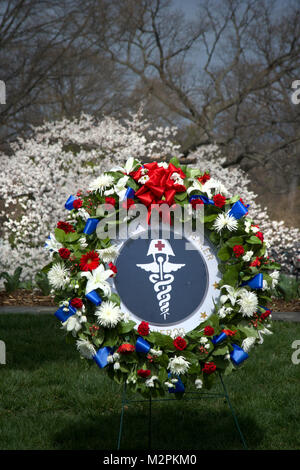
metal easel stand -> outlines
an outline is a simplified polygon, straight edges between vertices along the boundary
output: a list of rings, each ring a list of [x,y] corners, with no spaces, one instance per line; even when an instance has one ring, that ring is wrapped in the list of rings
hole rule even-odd
[[[126,404],[147,402],[149,403],[148,414],[148,448],[151,449],[151,442],[152,434],[151,430],[152,418],[152,402],[167,401],[175,401],[175,398],[164,398],[152,399],[151,394],[149,399],[134,400],[130,400],[126,398],[126,382],[124,386],[122,398],[122,406],[120,420],[119,432],[118,437],[117,450],[120,450],[123,431],[124,412],[124,408]],[[185,394],[194,394],[198,397],[184,398],[182,399],[186,401],[189,400],[199,400],[202,398],[215,398],[213,397],[225,398],[230,409],[236,428],[238,432],[244,449],[247,450],[247,445],[242,432],[236,415],[232,405],[224,382],[222,377],[219,372],[219,376],[223,389],[223,393],[209,392],[185,392]]]

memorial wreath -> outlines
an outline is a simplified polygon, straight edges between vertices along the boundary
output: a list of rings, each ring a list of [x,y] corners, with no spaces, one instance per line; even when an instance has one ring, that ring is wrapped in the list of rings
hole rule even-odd
[[[267,307],[270,291],[277,281],[279,265],[269,259],[263,235],[248,215],[248,207],[239,196],[229,197],[225,186],[208,173],[182,165],[175,157],[168,162],[142,164],[131,157],[124,167],[114,168],[97,177],[87,189],[81,190],[68,198],[65,207],[69,212],[66,220],[58,222],[54,232],[46,241],[45,247],[49,250],[51,262],[42,269],[47,275],[56,301],[59,307],[55,313],[67,335],[76,345],[81,357],[92,360],[119,384],[125,383],[132,391],[154,396],[162,395],[166,392],[174,392],[180,398],[188,384],[198,389],[211,387],[217,372],[226,375],[235,370],[247,359],[252,346],[263,342],[263,336],[270,333],[270,311]],[[140,322],[135,322],[128,312],[122,311],[120,296],[111,289],[113,278],[119,275],[114,261],[118,255],[118,248],[113,239],[98,236],[97,227],[101,220],[115,225],[128,224],[134,218],[133,211],[135,204],[142,204],[147,208],[148,224],[153,213],[153,203],[159,208],[165,203],[170,207],[189,205],[189,213],[194,221],[200,206],[204,208],[204,228],[217,252],[218,268],[222,278],[214,284],[219,293],[212,315],[199,317],[199,324],[194,330],[175,335],[160,333],[143,319],[143,311],[139,312]],[[172,212],[167,223],[174,224]]]

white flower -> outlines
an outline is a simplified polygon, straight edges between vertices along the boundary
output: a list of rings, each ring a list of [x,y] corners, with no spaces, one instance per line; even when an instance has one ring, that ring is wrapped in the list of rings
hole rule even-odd
[[[259,339],[258,342],[260,344],[262,344],[264,340],[263,337],[263,335],[269,335],[274,334],[271,331],[266,328],[261,329],[263,330],[258,330]]]
[[[70,279],[70,273],[65,267],[65,266],[59,263],[55,263],[49,271],[48,274],[48,279],[51,286],[56,289],[65,287],[68,283]]]
[[[165,382],[164,384],[169,388],[174,388],[177,387],[173,384],[169,382]]]
[[[111,288],[107,280],[110,276],[114,274],[112,270],[105,270],[104,266],[101,263],[97,268],[92,271],[84,272],[80,273],[82,277],[86,277],[88,280],[86,287],[86,294],[98,288],[102,290],[105,296],[110,296],[111,292]]]
[[[203,381],[200,379],[196,379],[195,381],[195,385],[197,389],[201,389],[203,385]]]
[[[264,291],[269,289],[268,282],[265,280],[263,280],[263,284],[262,291]]]
[[[85,209],[81,207],[82,208],[79,208],[77,213],[76,216],[77,218],[80,217],[85,221],[90,217],[90,215]]]
[[[158,380],[158,377],[157,376],[153,376],[151,377],[145,381],[145,385],[148,387],[153,388],[155,384],[154,383],[155,380]]]
[[[113,355],[108,355],[107,358],[107,363],[113,363],[114,361]]]
[[[149,352],[154,356],[159,357],[162,355],[162,351],[160,350],[156,350],[151,348]]]
[[[94,347],[89,341],[81,339],[80,339],[76,341],[76,344],[77,348],[82,356],[88,359],[92,359],[93,357],[96,353],[96,351]]]
[[[271,273],[270,272],[270,276],[272,279],[272,288],[275,288],[278,283],[280,272],[276,270]]]
[[[244,351],[248,353],[253,346],[256,340],[256,338],[254,337],[248,337],[244,339],[241,346]]]
[[[120,200],[123,200],[125,196],[127,189],[126,185],[129,178],[129,177],[125,175],[124,177],[120,178],[113,188],[110,189],[105,191],[104,193],[107,197],[108,196],[115,193],[119,196]]]
[[[227,291],[227,295],[223,295],[220,297],[220,301],[223,305],[227,300],[230,300],[231,304],[234,306],[236,302],[237,298],[240,294],[241,290],[240,289],[236,289],[233,287],[229,285],[225,285],[221,287],[221,289],[225,288]]]
[[[144,184],[150,179],[148,175],[143,175],[138,181],[138,183],[143,184]]]
[[[258,300],[256,295],[254,292],[250,292],[245,289],[241,289],[240,295],[240,299],[236,302],[240,304],[240,312],[242,312],[243,316],[250,317],[254,314],[257,309],[258,304]]]
[[[131,315],[127,312],[123,313],[125,312],[122,312],[122,318],[121,318],[124,323],[128,323],[131,319]]]
[[[232,312],[232,308],[231,307],[227,307],[223,306],[223,308],[222,306],[218,312],[218,315],[221,319],[226,317],[226,316]]]
[[[89,190],[94,191],[98,191],[101,195],[104,190],[105,189],[113,184],[114,180],[113,176],[105,174],[98,176],[94,181],[91,182],[89,186]]]
[[[88,244],[85,237],[81,237],[79,240],[80,247],[83,249],[87,247],[88,245]]]
[[[82,328],[82,323],[85,323],[87,320],[86,316],[81,315],[81,313],[79,314],[76,313],[68,318],[65,322],[62,323],[62,328],[66,330],[68,332],[72,332],[73,336],[76,336],[77,332]]]
[[[246,233],[249,233],[251,226],[251,220],[247,219],[245,219],[245,224],[244,226]]]
[[[112,355],[114,361],[118,361],[120,358],[120,354],[118,353],[114,353],[113,356]]]
[[[252,250],[248,250],[250,251],[246,252],[244,256],[242,257],[243,261],[248,262],[250,261],[254,253]]]
[[[201,337],[200,339],[200,343],[203,344],[209,343],[208,342],[208,338],[204,337]]]
[[[139,162],[135,163],[134,164],[134,159],[133,157],[129,157],[124,167],[118,166],[120,167],[115,167],[109,171],[117,172],[115,171],[121,171],[122,173],[126,173],[126,175],[127,175],[133,171],[136,167],[136,166],[141,164]]]
[[[121,319],[121,311],[117,304],[114,303],[110,301],[105,301],[96,309],[95,314],[97,317],[97,322],[101,325],[105,327],[113,328],[114,327],[118,324]]]
[[[56,240],[55,236],[51,233],[48,239],[46,240],[45,244],[45,248],[54,253],[60,251],[58,250],[64,246]]]
[[[184,184],[184,180],[182,179],[178,173],[174,172],[171,176],[170,179],[174,180],[175,184],[183,185]]]
[[[159,168],[160,167],[164,167],[162,168],[167,169],[169,165],[168,164],[167,162],[162,162],[158,163]]]
[[[168,368],[172,373],[179,375],[179,374],[183,374],[188,370],[190,363],[181,356],[177,357],[176,355],[175,357],[170,359],[169,361]]]
[[[215,220],[213,226],[217,231],[218,232],[220,232],[223,228],[227,228],[229,231],[233,231],[237,229],[238,225],[238,223],[236,219],[232,216],[227,213],[226,214],[222,213],[218,215],[218,216]]]
[[[106,263],[114,261],[114,260],[118,254],[119,251],[117,246],[115,245],[111,245],[110,247],[102,249],[96,250],[97,254],[98,253],[101,260]]]
[[[120,363],[119,362],[115,362],[113,368],[114,366],[114,370],[119,370],[120,368]]]

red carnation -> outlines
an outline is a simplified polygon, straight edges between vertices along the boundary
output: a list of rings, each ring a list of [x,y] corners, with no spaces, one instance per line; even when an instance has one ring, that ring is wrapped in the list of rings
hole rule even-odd
[[[80,199],[76,199],[73,203],[73,205],[74,209],[78,209],[82,207],[83,203],[84,202]]]
[[[187,343],[185,339],[179,336],[180,337],[175,338],[173,342],[175,348],[181,351],[185,349],[187,345]]]
[[[198,204],[199,205],[203,205],[204,204],[202,200],[200,199],[192,199],[190,202],[193,208],[193,209],[197,209]]]
[[[263,233],[262,232],[258,232],[254,235],[259,238],[262,243],[263,243],[264,239]]]
[[[212,362],[207,362],[206,364],[205,362],[204,368],[201,370],[205,373],[209,375],[216,371],[216,365]]]
[[[236,334],[237,330],[224,329],[223,332],[228,336],[234,336]]]
[[[215,194],[217,195],[213,196],[213,200],[216,207],[222,208],[225,204],[226,200],[226,197],[225,197],[220,194]]]
[[[69,258],[71,253],[69,249],[65,248],[60,248],[58,252],[61,257],[61,258],[66,259],[68,259]]]
[[[127,199],[126,200],[122,202],[122,206],[123,208],[128,210],[131,206],[134,206],[134,200],[129,198]]]
[[[79,309],[81,309],[83,306],[83,301],[79,298],[75,298],[73,299],[72,299],[70,303],[72,307]]]
[[[211,336],[213,335],[215,331],[214,328],[208,325],[208,327],[207,325],[204,329],[204,334],[207,336]]]
[[[202,176],[198,178],[198,180],[201,184],[205,184],[210,178],[210,175],[209,174],[205,172]]]
[[[111,206],[115,207],[116,202],[115,198],[111,197],[105,197],[105,204],[108,205],[113,205]],[[107,208],[110,209],[112,208]]]
[[[90,251],[81,257],[80,262],[80,270],[83,271],[91,271],[95,269],[99,266],[99,254],[94,251]]]
[[[57,228],[61,229],[66,233],[75,232],[74,227],[70,224],[66,222],[60,221],[57,224]]]
[[[264,320],[271,314],[271,310],[267,309],[269,310],[267,310],[261,314],[260,318],[263,320]]]
[[[149,323],[144,321],[142,321],[138,327],[137,332],[138,330],[139,335],[144,336],[150,335],[149,334],[150,329],[149,327]]]
[[[133,352],[135,350],[135,346],[128,343],[123,343],[125,344],[120,345],[118,349],[117,350],[118,353],[125,354]]]
[[[236,245],[233,247],[233,251],[235,255],[237,258],[244,254],[245,251],[242,245]]]
[[[117,269],[115,265],[111,262],[109,263],[108,264],[108,265],[111,271],[116,274],[117,273]],[[109,276],[111,277],[114,275]]]
[[[138,370],[137,371],[137,375],[143,378],[146,378],[150,376],[151,375],[151,371],[147,369],[146,370],[144,369],[140,369]]]

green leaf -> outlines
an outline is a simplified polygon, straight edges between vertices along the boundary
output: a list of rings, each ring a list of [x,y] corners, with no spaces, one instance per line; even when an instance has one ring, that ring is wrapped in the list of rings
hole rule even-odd
[[[229,239],[226,243],[229,247],[233,248],[236,245],[242,245],[243,243],[243,238],[241,237],[233,237]]]
[[[225,261],[229,259],[231,256],[231,254],[227,246],[224,244],[220,249],[217,254],[217,256],[221,261]]]
[[[120,298],[118,294],[114,293],[113,292],[109,298],[109,302],[110,301],[117,304],[119,307],[120,305]]]
[[[163,349],[168,350],[174,351],[175,349],[172,338],[170,336],[156,332],[151,332],[147,337],[147,341],[156,345]]]
[[[251,236],[250,238],[245,241],[250,244],[255,244],[260,245],[262,244],[261,240],[257,237],[255,236]]]
[[[64,231],[62,229],[56,228],[55,229],[55,237],[58,242],[64,244],[65,240],[65,235],[66,235]]]
[[[173,157],[171,158],[169,163],[172,163],[175,167],[179,168],[180,167],[180,163],[178,158],[177,157]]]
[[[75,232],[71,232],[67,234],[65,234],[65,242],[71,243],[78,240],[81,236],[82,235]]]
[[[128,333],[133,330],[133,329],[136,324],[134,321],[131,320],[127,322],[123,322],[123,321],[119,323],[117,328],[119,335]]]
[[[139,185],[131,178],[129,178],[126,184],[127,186],[131,188],[135,191],[137,191],[139,189]]]

